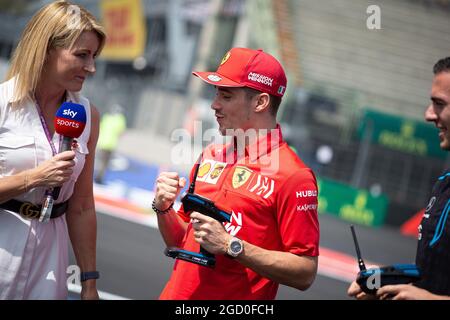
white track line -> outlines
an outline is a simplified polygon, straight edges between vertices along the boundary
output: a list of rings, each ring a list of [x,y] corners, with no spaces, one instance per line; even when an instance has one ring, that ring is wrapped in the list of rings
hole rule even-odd
[[[106,292],[98,290],[99,298],[102,300],[131,300],[131,299],[116,295]],[[71,283],[69,283],[68,286],[68,290],[71,292],[79,294],[81,293],[81,286]]]

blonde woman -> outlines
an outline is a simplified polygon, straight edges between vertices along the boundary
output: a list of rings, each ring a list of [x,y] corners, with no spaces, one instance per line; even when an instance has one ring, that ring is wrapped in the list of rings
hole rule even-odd
[[[81,299],[97,299],[96,279],[100,276],[96,269],[96,219],[93,195],[93,169],[95,149],[98,136],[99,113],[89,101],[79,94],[86,77],[95,72],[95,60],[105,43],[105,33],[93,15],[83,8],[64,1],[56,1],[44,7],[35,14],[26,26],[12,59],[6,82],[0,84],[0,299],[67,299],[68,241],[70,237],[78,265],[81,271]],[[55,131],[53,123],[56,111],[65,100],[83,105],[87,115],[86,127],[71,151],[58,152],[60,137]],[[54,205],[51,218],[48,222],[39,222],[39,214],[30,214],[32,208],[39,212],[49,189],[61,186],[61,192]]]

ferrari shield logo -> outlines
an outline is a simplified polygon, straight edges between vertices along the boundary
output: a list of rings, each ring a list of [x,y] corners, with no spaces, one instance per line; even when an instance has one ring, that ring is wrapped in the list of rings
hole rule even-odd
[[[239,166],[235,168],[232,179],[232,184],[233,188],[237,189],[238,188],[245,184],[250,177],[253,171],[245,167]]]

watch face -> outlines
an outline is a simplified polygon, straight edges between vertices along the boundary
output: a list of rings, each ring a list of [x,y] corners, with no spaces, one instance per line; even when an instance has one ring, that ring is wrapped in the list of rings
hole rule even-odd
[[[239,253],[241,251],[242,247],[241,243],[238,241],[233,241],[232,243],[231,241],[230,248],[233,253]]]
[[[237,242],[233,242],[231,245],[231,251],[235,252],[239,252],[241,249],[241,245],[240,243],[236,241]]]

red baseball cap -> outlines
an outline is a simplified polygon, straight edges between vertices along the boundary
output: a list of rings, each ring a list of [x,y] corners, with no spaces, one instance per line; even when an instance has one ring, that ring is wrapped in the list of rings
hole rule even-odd
[[[276,96],[282,97],[286,91],[287,79],[282,66],[273,56],[265,52],[261,49],[256,50],[245,48],[233,48],[225,54],[216,72],[194,72],[192,73],[208,83],[216,86],[227,87],[249,87],[257,90],[266,93]]]

